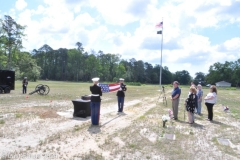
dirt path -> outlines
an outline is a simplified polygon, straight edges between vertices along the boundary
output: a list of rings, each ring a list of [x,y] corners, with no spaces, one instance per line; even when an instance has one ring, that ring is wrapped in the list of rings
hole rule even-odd
[[[60,159],[68,159],[71,157],[81,157],[85,154],[89,153],[89,151],[93,151],[105,157],[111,157],[111,152],[101,149],[100,146],[108,142],[108,136],[113,135],[123,128],[125,128],[131,124],[133,120],[139,117],[156,105],[156,98],[144,98],[146,99],[126,102],[124,108],[124,113],[117,113],[117,104],[105,104],[102,102],[100,126],[91,126],[90,117],[86,118],[72,118],[73,109],[69,109],[64,111],[57,112],[54,106],[58,106],[61,102],[54,104],[38,104],[38,106],[46,106],[49,108],[36,108],[32,109],[28,103],[25,107],[20,108],[21,113],[26,113],[25,118],[20,118],[15,121],[8,121],[1,130],[1,140],[0,147],[2,149],[2,157],[12,155],[21,154],[25,154],[37,156],[49,155],[54,157],[55,156]],[[116,141],[124,145],[118,137],[116,137]],[[63,103],[66,104],[65,100]]]

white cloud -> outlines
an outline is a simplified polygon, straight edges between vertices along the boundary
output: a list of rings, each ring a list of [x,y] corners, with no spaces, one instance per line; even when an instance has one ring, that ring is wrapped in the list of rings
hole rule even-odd
[[[213,46],[209,37],[197,34],[199,29],[222,27],[230,23],[235,24],[240,22],[239,13],[235,8],[239,8],[239,2],[232,0],[204,0],[200,1],[184,0],[172,0],[168,1],[148,0],[138,0],[121,1],[103,0],[99,1],[91,0],[87,1],[67,0],[44,0],[44,3],[38,6],[36,10],[27,9],[23,10],[26,6],[19,7],[18,10],[22,10],[17,16],[17,22],[23,25],[27,25],[26,31],[28,41],[24,41],[24,45],[28,51],[46,44],[50,45],[53,49],[75,47],[75,42],[81,42],[86,51],[93,49],[96,51],[101,50],[105,53],[120,53],[124,59],[134,58],[155,64],[160,64],[161,47],[161,35],[156,34],[155,24],[161,21],[163,16],[164,25],[163,58],[163,65],[169,67],[170,71],[188,70],[193,76],[195,72],[202,71],[206,73],[210,65],[218,61],[222,62],[226,60],[235,60],[240,54],[239,48],[240,38],[232,38],[222,43]],[[17,9],[17,3],[26,2],[23,0],[18,0],[16,4]],[[15,14],[15,10],[10,11]]]
[[[16,9],[18,10],[22,10],[27,7],[27,2],[26,4],[25,0],[17,0],[15,4]]]
[[[183,37],[181,40],[180,44],[184,49],[189,51],[190,52],[195,53],[200,51],[204,52],[208,51],[211,46],[210,47],[210,42],[208,37],[206,37],[199,35],[195,34],[191,34],[186,37]]]
[[[99,1],[91,0],[90,0],[91,6],[95,8],[100,12],[102,17],[104,18],[105,22],[109,24],[120,25],[124,26],[126,24],[131,22],[136,21],[136,18],[133,18],[135,17],[127,13],[126,12],[126,6],[128,5],[129,1],[128,2],[124,1],[120,1],[104,0]]]
[[[95,22],[94,18],[89,15],[89,13],[82,13],[84,14],[80,14],[75,18],[74,22],[77,26],[78,24],[78,27],[83,27],[91,25]]]
[[[225,43],[224,41],[224,46],[227,50],[231,51],[235,51],[239,53],[240,51],[240,38],[239,37],[237,38],[233,38],[229,40],[228,39]]]
[[[118,25],[123,26],[130,23],[135,22],[143,18],[144,15],[148,15],[147,14],[149,10],[148,5],[152,3],[152,4],[156,4],[156,0],[143,0],[139,1],[134,0],[124,1],[102,0],[100,1],[90,0],[89,0],[90,4],[91,7],[96,8],[101,15],[107,24]]]

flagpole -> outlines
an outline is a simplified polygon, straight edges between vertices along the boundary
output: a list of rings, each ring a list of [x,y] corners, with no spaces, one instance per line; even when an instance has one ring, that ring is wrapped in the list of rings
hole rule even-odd
[[[159,79],[160,87],[160,91],[161,89],[161,84],[162,86],[161,82],[162,83],[161,79],[162,81],[162,53],[163,39],[163,23],[162,26],[162,34],[161,47],[161,53],[160,66],[160,81]],[[163,22],[163,17],[162,19],[162,24]]]

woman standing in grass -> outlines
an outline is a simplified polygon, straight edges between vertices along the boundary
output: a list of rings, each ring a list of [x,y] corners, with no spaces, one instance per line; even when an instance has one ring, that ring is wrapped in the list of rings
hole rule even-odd
[[[194,122],[194,113],[196,106],[196,96],[197,98],[196,93],[197,92],[195,87],[193,86],[191,86],[190,89],[188,98],[187,98],[185,103],[187,112],[188,112],[188,119],[190,124],[193,124]]]
[[[207,120],[212,121],[213,119],[213,107],[216,102],[217,98],[217,89],[215,85],[213,85],[210,87],[210,91],[204,99],[205,100],[205,104],[207,107],[208,112],[208,116]]]

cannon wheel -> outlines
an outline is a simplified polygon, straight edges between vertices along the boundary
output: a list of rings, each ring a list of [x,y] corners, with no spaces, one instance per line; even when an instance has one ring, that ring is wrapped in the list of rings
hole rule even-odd
[[[44,84],[38,84],[35,89],[36,90],[41,86]],[[40,94],[39,90],[37,93]]]
[[[36,90],[41,86],[44,84],[38,84],[35,89]]]
[[[43,89],[39,90],[39,92],[37,92],[41,95],[47,95],[49,93],[50,89],[47,85],[43,85]]]
[[[50,90],[49,86],[45,85],[44,84],[45,92],[42,94],[47,95],[48,94]]]

